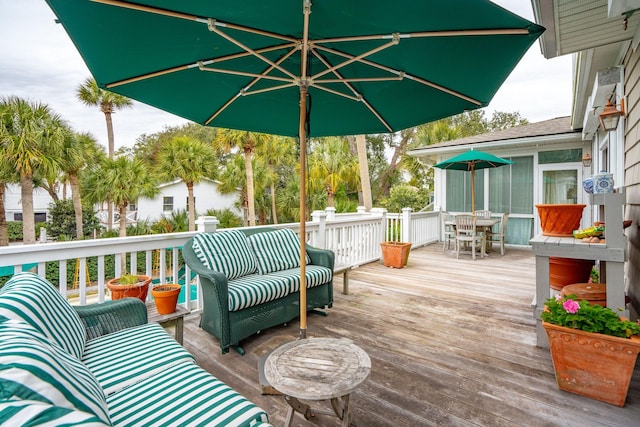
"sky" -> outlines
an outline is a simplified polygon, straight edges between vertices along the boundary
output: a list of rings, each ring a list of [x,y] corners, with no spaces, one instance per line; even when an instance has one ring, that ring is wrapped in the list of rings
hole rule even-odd
[[[54,23],[55,16],[44,0],[0,0],[0,96],[17,96],[35,102],[45,103],[70,124],[76,132],[90,132],[103,146],[107,147],[107,134],[104,116],[96,107],[88,107],[77,100],[77,89],[90,75],[89,71],[61,25]],[[571,114],[572,79],[570,55],[549,60],[542,56],[538,42],[535,42],[499,90],[486,110],[486,116],[490,117],[494,111],[517,112],[532,123]],[[187,120],[135,101],[132,108],[117,111],[113,117],[116,150],[120,147],[132,147],[139,136],[159,132],[166,127],[184,124]],[[534,21],[530,0],[493,0],[499,5],[529,20]]]

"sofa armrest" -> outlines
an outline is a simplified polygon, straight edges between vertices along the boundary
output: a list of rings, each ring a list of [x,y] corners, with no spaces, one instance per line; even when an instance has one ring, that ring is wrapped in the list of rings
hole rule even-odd
[[[334,267],[335,259],[335,255],[333,251],[329,250],[321,249],[308,245],[306,245],[306,250],[307,254],[311,260],[311,264],[316,265],[327,267],[333,271]]]
[[[137,298],[126,298],[118,300],[112,301],[107,301],[103,303],[74,307],[81,319],[85,327],[86,333],[86,339],[89,340],[124,329],[142,325],[147,323],[147,312],[145,304]]]

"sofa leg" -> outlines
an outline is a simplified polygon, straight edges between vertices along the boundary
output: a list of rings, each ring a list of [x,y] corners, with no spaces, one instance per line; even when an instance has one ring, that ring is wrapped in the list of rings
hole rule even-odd
[[[245,354],[245,351],[241,346],[237,345],[232,347],[242,356],[246,355]]]
[[[321,315],[325,317],[328,317],[328,313],[327,312],[316,309],[310,310],[311,313],[313,313]]]

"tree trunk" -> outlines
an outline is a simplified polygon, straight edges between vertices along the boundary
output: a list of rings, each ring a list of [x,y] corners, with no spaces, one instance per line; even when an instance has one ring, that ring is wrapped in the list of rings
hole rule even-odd
[[[388,168],[383,171],[379,180],[380,196],[388,196],[391,185],[390,180],[391,175],[397,170],[401,156],[405,153],[407,145],[412,138],[416,131],[416,128],[411,128],[413,129],[401,132],[401,141],[395,148]]]
[[[244,149],[245,166],[247,185],[247,192],[248,212],[249,226],[256,226],[255,213],[255,198],[254,189],[252,164],[251,160],[252,154],[252,150],[247,148]]]
[[[278,224],[276,205],[275,185],[272,182],[271,186],[271,190],[272,218],[272,223],[274,224]]]
[[[5,192],[6,186],[4,183],[0,183],[0,246],[8,246],[9,244],[8,232],[7,225],[5,207],[4,198],[5,200]]]
[[[372,207],[372,196],[367,156],[365,135],[356,135],[357,152],[359,165],[360,180],[362,193],[362,200],[365,211],[369,212]]]
[[[327,203],[328,207],[334,207],[335,199],[335,193],[329,190],[327,190]]]
[[[114,153],[114,137],[112,117],[111,112],[103,110],[105,116],[108,138],[108,158],[112,160]],[[114,206],[110,201],[107,206],[108,211],[108,215],[107,221],[108,223],[107,228],[110,232],[112,230]]]
[[[72,198],[75,216],[76,228],[76,237],[79,241],[84,238],[83,227],[83,220],[82,205],[80,193],[80,187],[78,177],[76,174],[69,174],[69,180],[70,184],[72,193]]]
[[[126,237],[127,233],[126,232],[126,210],[127,204],[124,204],[119,207],[120,218],[119,223],[119,237]],[[121,270],[123,273],[127,271],[126,266],[126,253],[122,253],[120,258],[121,266]],[[133,265],[132,268],[133,271]]]
[[[21,184],[22,211],[23,215],[23,243],[27,244],[31,244],[35,243],[35,222],[33,202],[33,178],[29,175],[23,175],[20,180]]]
[[[193,182],[186,183],[188,191],[188,209],[189,227],[189,231],[195,231],[195,205],[193,187]]]

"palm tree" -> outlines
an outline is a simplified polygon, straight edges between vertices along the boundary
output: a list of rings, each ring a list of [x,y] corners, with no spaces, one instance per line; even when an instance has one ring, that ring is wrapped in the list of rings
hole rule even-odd
[[[139,159],[120,156],[113,159],[105,159],[98,168],[91,171],[87,177],[83,190],[87,200],[93,203],[97,203],[106,200],[111,200],[119,209],[120,216],[119,231],[119,237],[126,237],[126,209],[129,204],[141,197],[154,198],[159,191],[155,175],[150,172],[147,165]]]
[[[250,226],[256,226],[255,213],[255,202],[254,181],[252,165],[252,158],[256,145],[269,138],[269,135],[251,132],[225,129],[221,129],[218,133],[216,142],[230,150],[233,148],[237,148],[243,151],[246,177],[248,220]]]
[[[363,206],[365,207],[365,211],[370,211],[372,207],[372,196],[368,163],[366,144],[366,139],[365,135],[357,135],[356,138],[359,172],[361,187],[363,202]]]
[[[64,121],[57,115],[53,113],[47,105],[38,103],[33,103],[17,97],[4,97],[0,102],[0,139],[3,150],[3,160],[11,163],[20,177],[21,193],[23,212],[23,243],[35,243],[35,222],[33,202],[34,175],[48,176],[57,169],[60,155],[64,141],[69,131]]]
[[[160,178],[166,181],[178,178],[185,183],[188,191],[188,199],[189,231],[195,231],[195,204],[193,191],[194,185],[206,178],[214,179],[217,172],[217,161],[215,153],[212,147],[199,140],[186,136],[174,138],[161,145],[158,155],[158,162],[157,166]]]
[[[292,167],[295,162],[295,148],[294,139],[275,136],[268,136],[256,149],[256,153],[268,166],[270,174],[269,181],[271,201],[271,215],[273,224],[278,224],[276,200],[276,185],[280,180],[280,175],[277,169],[284,167]]]
[[[108,138],[108,157],[113,159],[114,151],[114,140],[112,115],[116,110],[131,107],[133,104],[129,98],[100,88],[95,80],[91,78],[87,78],[84,83],[79,86],[77,90],[77,95],[79,100],[88,106],[97,106],[105,116]]]
[[[4,202],[5,198],[5,192],[7,184],[19,182],[19,180],[14,167],[3,155],[0,159],[0,246],[8,246],[9,244],[8,230],[7,226],[5,206]],[[1,152],[5,152],[3,148]],[[1,137],[0,141],[2,141]]]
[[[359,175],[357,159],[352,156],[345,141],[339,138],[333,137],[324,139],[314,146],[309,158],[309,185],[310,189],[318,185],[322,185],[327,194],[327,203],[329,207],[335,207],[335,197],[341,185],[350,185],[357,186]]]
[[[75,216],[76,234],[76,239],[81,239],[84,237],[83,222],[83,214],[80,183],[80,173],[86,167],[89,162],[96,162],[105,156],[101,146],[97,142],[89,133],[71,133],[66,140],[60,166],[65,176],[69,183],[71,190]]]

